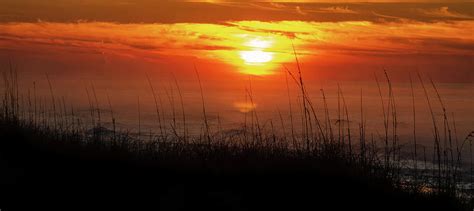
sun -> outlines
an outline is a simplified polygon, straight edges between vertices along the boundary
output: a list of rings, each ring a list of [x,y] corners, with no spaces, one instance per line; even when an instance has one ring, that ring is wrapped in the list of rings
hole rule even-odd
[[[272,41],[261,39],[252,39],[244,43],[245,49],[241,51],[238,51],[241,63],[240,68],[240,72],[245,74],[256,75],[266,75],[271,74],[271,70],[273,67],[272,61],[274,60],[274,53],[269,50],[273,43]]]
[[[243,59],[247,65],[261,65],[265,63],[270,62],[273,58],[273,53],[267,52],[265,52],[261,50],[255,50],[251,51],[241,51],[240,54],[241,59]]]
[[[236,34],[235,37],[239,39],[232,41],[233,49],[218,51],[224,61],[235,66],[235,70],[242,74],[249,75],[263,76],[275,74],[278,69],[280,64],[290,61],[292,57],[292,54],[288,54],[285,49],[289,49],[291,42],[286,39],[288,38],[280,38],[276,36],[263,36],[247,34]]]

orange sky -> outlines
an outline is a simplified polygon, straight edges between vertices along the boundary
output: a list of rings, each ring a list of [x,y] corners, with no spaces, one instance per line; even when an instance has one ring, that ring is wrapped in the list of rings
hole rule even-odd
[[[173,1],[103,1],[99,2],[84,0],[38,2],[31,0],[7,0],[0,3],[0,62],[12,57],[21,60],[30,59],[30,64],[24,64],[26,68],[35,68],[42,71],[55,67],[51,63],[55,61],[61,64],[62,71],[78,71],[85,61],[90,63],[89,70],[107,63],[109,69],[120,69],[124,63],[139,63],[167,65],[171,69],[176,63],[203,63],[205,69],[219,68],[230,72],[260,75],[271,75],[286,65],[294,62],[293,44],[310,76],[326,76],[331,78],[358,79],[386,67],[402,74],[416,70],[426,71],[442,80],[468,82],[474,81],[473,67],[474,49],[474,3],[468,3],[385,3],[381,4],[365,3],[343,3],[339,4],[317,3],[257,3],[247,2],[233,3],[209,2],[192,3]],[[173,71],[180,71],[178,67]]]

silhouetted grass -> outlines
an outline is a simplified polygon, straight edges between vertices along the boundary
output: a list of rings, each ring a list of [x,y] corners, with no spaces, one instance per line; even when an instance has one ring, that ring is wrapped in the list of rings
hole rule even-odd
[[[389,89],[389,103],[385,104],[380,84],[379,89],[383,109],[385,134],[382,140],[385,144],[384,153],[380,153],[374,139],[367,140],[364,120],[363,99],[361,95],[361,122],[359,126],[359,149],[355,147],[351,137],[349,113],[342,89],[338,86],[338,95],[342,100],[342,111],[338,111],[338,137],[333,133],[332,124],[323,90],[325,116],[323,125],[316,113],[315,104],[311,101],[298,63],[298,77],[286,69],[301,92],[302,124],[302,137],[297,136],[291,115],[291,137],[276,135],[273,123],[270,131],[261,126],[256,109],[252,113],[250,127],[244,126],[244,133],[232,134],[221,131],[213,132],[208,120],[203,88],[196,68],[201,93],[204,131],[201,135],[191,136],[186,131],[184,105],[177,81],[175,83],[180,95],[183,118],[183,134],[177,133],[175,121],[169,131],[164,127],[163,110],[148,77],[154,100],[161,134],[146,139],[139,128],[138,138],[126,131],[116,130],[112,104],[107,95],[113,124],[112,130],[105,128],[101,122],[100,106],[93,85],[94,105],[87,91],[91,113],[92,128],[75,118],[73,109],[68,113],[63,99],[63,112],[56,112],[57,99],[48,77],[53,109],[48,109],[45,103],[29,115],[24,115],[19,100],[18,76],[13,66],[4,75],[4,94],[0,118],[0,160],[4,174],[0,178],[3,189],[0,199],[0,208],[7,210],[25,209],[32,204],[38,209],[51,208],[61,209],[57,201],[68,202],[72,207],[82,205],[93,206],[93,201],[112,206],[133,205],[137,210],[142,206],[150,206],[163,210],[205,209],[210,210],[305,210],[310,209],[359,210],[457,210],[468,209],[471,204],[469,195],[456,188],[461,166],[461,150],[467,142],[471,146],[471,134],[457,147],[458,163],[454,162],[453,156],[445,156],[445,164],[450,166],[441,165],[441,150],[452,151],[452,144],[441,147],[436,134],[434,163],[439,164],[433,177],[415,168],[415,182],[409,182],[403,172],[411,171],[401,168],[400,142],[397,133],[397,119],[395,99],[388,74],[385,72]],[[253,105],[253,95],[251,84],[246,94]],[[138,114],[140,119],[140,103],[138,98]],[[434,128],[437,133],[437,126],[433,115]],[[425,171],[427,162],[424,154]],[[290,106],[292,97],[288,94]],[[97,111],[97,121],[93,112]],[[433,186],[432,179],[438,181]],[[446,112],[444,116],[448,125]]]

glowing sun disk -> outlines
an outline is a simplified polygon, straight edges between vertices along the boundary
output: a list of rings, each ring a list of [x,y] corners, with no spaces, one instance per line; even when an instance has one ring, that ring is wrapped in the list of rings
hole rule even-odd
[[[242,51],[240,52],[240,56],[246,63],[251,64],[259,64],[266,63],[272,60],[273,58],[273,53],[261,51],[262,50],[254,50],[252,51]]]

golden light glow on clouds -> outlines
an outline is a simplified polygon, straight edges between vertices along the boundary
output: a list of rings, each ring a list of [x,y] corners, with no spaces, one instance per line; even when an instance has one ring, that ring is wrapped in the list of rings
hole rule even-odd
[[[0,24],[0,46],[2,51],[35,51],[44,56],[69,53],[81,53],[112,54],[159,61],[161,57],[189,57],[231,65],[238,72],[257,75],[266,75],[274,73],[282,64],[294,61],[292,45],[294,45],[303,62],[315,57],[329,59],[335,55],[379,56],[422,54],[460,56],[473,56],[474,42],[474,21],[439,22],[435,23],[407,22],[375,23],[364,21],[340,22],[315,22],[293,21],[270,22],[252,21],[236,21],[223,24],[199,24],[187,23],[165,24],[122,24],[99,22],[57,23],[40,22],[34,23],[10,23]]]
[[[250,48],[248,49],[237,52],[241,58],[240,62],[238,59],[230,60],[234,65],[236,65],[239,71],[246,74],[257,75],[264,75],[271,74],[275,68],[276,64],[272,63],[274,59],[280,62],[286,62],[290,59],[290,55],[286,54],[277,54],[271,51],[276,51],[275,47],[272,49],[273,45],[283,45],[287,40],[283,37],[278,38],[274,37],[254,37],[250,36],[250,40],[244,43],[243,46]],[[248,35],[244,35],[244,37],[249,37]]]
[[[221,44],[229,47],[234,50],[213,51],[214,56],[225,62],[234,66],[240,73],[255,75],[265,75],[272,74],[275,69],[282,63],[291,61],[292,56],[290,52],[292,39],[290,37],[269,32],[256,32],[249,29],[252,28],[257,29],[262,22],[253,22],[252,26],[244,30],[239,26],[239,23],[232,23],[236,26],[232,27],[243,31],[233,34],[231,34],[227,37],[228,41]]]

